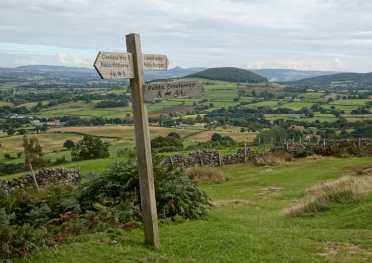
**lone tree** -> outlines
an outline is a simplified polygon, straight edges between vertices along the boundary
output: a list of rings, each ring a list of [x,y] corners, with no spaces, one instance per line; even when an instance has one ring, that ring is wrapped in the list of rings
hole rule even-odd
[[[63,143],[63,147],[68,149],[69,151],[70,149],[75,147],[75,143],[71,140],[66,140],[64,144]]]
[[[102,142],[102,140],[98,137],[94,137],[90,135],[85,135],[82,140],[79,141],[73,149],[71,153],[72,159],[73,161],[94,159],[109,158],[110,156],[109,149],[108,149],[111,144],[108,142]]]
[[[8,135],[11,136],[15,134],[15,130],[11,128],[12,129],[8,129],[7,132]]]
[[[43,132],[46,132],[48,129],[47,125],[45,123],[41,128],[40,130]]]
[[[211,137],[211,141],[220,141],[222,139],[222,135],[218,133],[214,133]]]
[[[167,136],[168,137],[175,137],[179,139],[181,139],[181,137],[178,133],[174,132],[170,132]]]
[[[25,163],[25,168],[26,170],[30,169],[29,165],[30,163],[33,167],[37,167],[43,157],[42,148],[39,143],[37,138],[33,137],[28,140],[27,136],[23,136],[23,143],[22,145],[24,149]]]
[[[177,147],[183,147],[183,142],[179,139],[174,136],[166,137],[159,136],[151,140],[151,148],[154,149],[159,148],[172,146]]]

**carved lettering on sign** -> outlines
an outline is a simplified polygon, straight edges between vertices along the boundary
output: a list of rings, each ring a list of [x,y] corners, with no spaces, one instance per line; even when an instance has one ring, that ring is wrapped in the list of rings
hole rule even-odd
[[[193,80],[191,81],[168,82],[150,83],[152,84],[143,85],[144,97],[144,101],[158,101],[170,99],[175,98],[187,98],[196,97],[201,95],[206,87],[197,80]]]
[[[133,67],[133,62],[132,53],[104,52],[99,52],[99,53],[94,64],[95,68],[99,74],[103,79],[123,79],[134,78]]]
[[[99,74],[103,79],[127,79],[134,78],[133,63],[133,58],[131,53],[107,52],[100,51],[98,55],[94,64],[95,68]],[[143,58],[143,70],[167,70],[168,68],[169,62],[166,55],[142,54]]]

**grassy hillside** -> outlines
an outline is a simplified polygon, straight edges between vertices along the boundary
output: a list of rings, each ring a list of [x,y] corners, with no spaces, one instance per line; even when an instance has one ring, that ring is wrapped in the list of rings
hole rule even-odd
[[[249,164],[230,165],[216,169],[232,176],[230,180],[216,184],[210,183],[200,185],[211,197],[214,205],[210,212],[209,220],[189,220],[181,222],[162,221],[159,227],[161,245],[161,249],[156,250],[143,244],[143,227],[137,228],[128,233],[118,230],[114,233],[103,229],[70,239],[68,243],[15,262],[48,262],[52,259],[61,262],[161,262],[165,263],[176,262],[322,262],[366,262],[372,259],[370,215],[372,204],[372,197],[370,193],[363,194],[363,201],[339,203],[332,206],[327,210],[291,218],[285,217],[282,213],[283,209],[303,198],[305,190],[321,180],[337,178],[346,174],[355,175],[357,169],[372,167],[369,158],[323,158],[318,160],[310,159],[303,159],[273,167],[265,167]]]
[[[331,82],[343,82],[345,81],[357,83],[372,83],[372,73],[338,73],[340,74],[335,74],[316,77],[312,78],[308,78],[296,81],[286,82],[281,82],[290,85],[329,85],[334,84]]]
[[[213,68],[205,70],[192,74],[184,77],[187,78],[201,78],[213,80],[219,80],[235,82],[245,82],[252,83],[267,82],[269,81],[265,78],[261,76],[247,70],[243,69],[228,67],[223,67],[221,68]]]

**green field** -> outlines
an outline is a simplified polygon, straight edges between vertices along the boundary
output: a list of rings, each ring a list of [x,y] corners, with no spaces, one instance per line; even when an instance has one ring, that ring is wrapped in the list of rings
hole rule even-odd
[[[279,106],[281,108],[290,108],[295,110],[299,110],[303,108],[304,107],[306,107],[310,109],[313,104],[311,103],[296,102],[293,102],[289,103]]]
[[[219,101],[233,101],[233,99],[238,97],[239,95],[237,89],[233,90],[219,90],[215,89],[213,90],[209,90],[208,94],[204,95],[202,95],[199,99],[201,100],[208,99],[208,102]]]
[[[304,97],[306,99],[317,99],[322,97],[325,96],[325,93],[303,93],[298,96],[299,97]]]
[[[263,106],[272,107],[276,107],[278,105],[278,101],[263,101],[265,102],[261,102],[252,104],[245,105],[244,107],[252,108],[253,107],[259,107]],[[285,107],[286,104],[282,105],[281,106],[281,107]]]
[[[337,105],[354,106],[364,106],[366,102],[371,101],[371,99],[342,99],[340,100],[336,100],[329,103],[329,104],[333,105]]]

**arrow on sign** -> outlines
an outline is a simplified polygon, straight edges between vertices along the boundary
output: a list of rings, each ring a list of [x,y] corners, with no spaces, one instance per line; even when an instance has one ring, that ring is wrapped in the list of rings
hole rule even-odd
[[[134,78],[133,58],[131,53],[113,52],[104,52],[100,51],[94,63],[94,67],[102,79],[129,79]],[[167,70],[168,68],[169,62],[166,55],[143,54],[143,70]]]
[[[143,93],[145,102],[152,101],[160,101],[169,99],[197,97],[201,95],[206,87],[197,80],[192,80],[190,81],[166,82],[160,82],[143,85]]]

